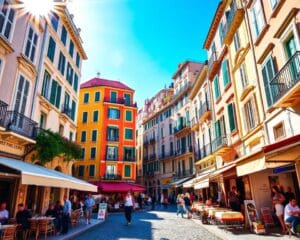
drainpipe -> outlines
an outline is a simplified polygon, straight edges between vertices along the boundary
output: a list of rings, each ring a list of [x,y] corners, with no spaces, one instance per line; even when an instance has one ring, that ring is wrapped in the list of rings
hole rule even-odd
[[[252,36],[251,31],[249,17],[246,5],[246,0],[243,0],[242,3],[243,8],[245,12],[245,18],[247,31],[250,42],[250,46],[252,53],[255,69],[255,73],[257,80],[257,84],[259,92],[259,97],[262,104],[263,120],[262,118],[263,123],[263,127],[268,139],[268,144],[270,141],[270,139],[268,129],[265,122],[266,118],[266,112],[262,95],[262,91],[261,86],[259,79],[259,75],[256,63],[257,62],[255,53],[254,49],[254,45]]]
[[[39,58],[37,73],[37,75],[34,88],[33,96],[32,100],[32,104],[30,114],[30,118],[33,119],[34,119],[34,117],[33,115],[35,111],[34,112],[36,105],[36,101],[38,90],[39,83],[41,79],[41,72],[43,61],[42,62],[45,48],[45,44],[47,36],[48,26],[46,19],[44,18],[45,23],[45,27],[44,29],[42,43],[41,50]]]

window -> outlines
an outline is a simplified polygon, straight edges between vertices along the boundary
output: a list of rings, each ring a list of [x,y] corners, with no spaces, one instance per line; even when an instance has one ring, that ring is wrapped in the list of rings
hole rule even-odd
[[[78,52],[77,51],[76,58],[76,65],[79,69],[80,67],[80,56]]]
[[[100,100],[100,92],[95,92],[95,102],[101,101]]]
[[[63,110],[68,116],[69,114],[69,108],[70,100],[70,96],[66,91],[65,93],[64,104],[63,108],[64,106]]]
[[[59,108],[60,104],[61,92],[61,86],[54,80],[52,80],[51,91],[50,98],[50,102],[58,108]]]
[[[31,60],[31,62],[34,62],[35,60],[35,56],[37,45],[38,40],[38,36],[30,26],[28,33],[26,41],[25,53],[24,53],[27,58]]]
[[[59,19],[58,15],[54,12],[52,10],[51,15],[51,24],[55,31],[57,31],[58,27],[58,23]]]
[[[39,126],[41,129],[45,129],[46,128],[46,124],[47,116],[45,113],[41,112],[39,124]]]
[[[112,103],[116,103],[117,97],[117,93],[115,92],[111,92],[110,94],[110,98]]]
[[[91,159],[95,159],[96,157],[96,147],[91,147],[90,158]]]
[[[271,88],[270,83],[273,78],[274,78],[275,74],[274,66],[272,57],[270,56],[267,60],[263,66],[262,70],[262,74],[263,78],[265,92],[268,106],[270,106],[273,104],[273,100],[271,92]],[[277,89],[272,88],[275,90]],[[273,85],[272,87],[274,87]]]
[[[66,45],[67,35],[67,31],[65,27],[63,26],[62,25],[61,37],[61,41],[62,41],[64,45]]]
[[[81,142],[86,142],[86,131],[82,131],[81,134]]]
[[[223,80],[224,86],[225,88],[230,81],[229,70],[228,64],[228,60],[224,60],[222,63],[222,70]]]
[[[78,76],[75,72],[74,70],[74,81],[73,88],[77,93],[78,89]]]
[[[62,52],[60,52],[58,66],[58,70],[62,73],[60,74],[64,75],[65,69],[65,65],[66,61],[65,57]]]
[[[236,130],[236,123],[235,112],[234,103],[232,103],[228,105],[227,108],[228,112],[229,124],[231,133]]]
[[[108,118],[111,119],[119,119],[120,117],[120,111],[117,109],[113,108],[109,108],[108,111]]]
[[[29,81],[25,79],[22,75],[20,75],[19,80],[18,86],[16,94],[15,104],[14,106],[14,110],[18,112],[18,113],[25,114],[26,108],[27,99],[29,94],[29,85],[30,87]]]
[[[84,175],[84,166],[82,165],[80,165],[78,169],[78,175],[79,177],[83,177]]]
[[[45,70],[43,82],[42,89],[42,93],[41,91],[42,96],[46,98],[47,99],[49,99],[49,92],[51,80],[51,77],[49,73],[47,73],[49,72]]]
[[[278,3],[278,0],[270,0],[270,3],[273,10],[277,5]]]
[[[239,69],[240,76],[243,89],[244,87],[245,89],[248,85],[248,78],[246,72],[246,66],[244,62]]]
[[[69,49],[69,53],[71,57],[72,58],[73,58],[74,50],[74,44],[72,40],[70,38]]]
[[[219,36],[221,44],[223,44],[224,38],[224,26],[222,22],[220,22],[219,27]]]
[[[72,87],[73,81],[73,72],[74,74],[73,68],[72,68],[70,63],[68,63],[67,66],[67,70],[66,75],[67,73],[66,78],[67,80],[70,84]]]
[[[47,55],[49,59],[53,62],[54,60],[55,52],[56,44],[52,37],[50,35],[49,41]]]
[[[134,156],[135,152],[134,148],[130,147],[125,147],[124,150],[124,155],[123,157],[125,161],[133,161],[135,160]]]
[[[253,98],[247,102],[244,107],[244,112],[246,120],[245,124],[246,126],[246,130],[249,131],[253,129],[257,126],[258,122],[256,108],[257,108],[256,105],[254,98]]]
[[[219,81],[218,76],[215,76],[214,81],[213,79],[214,86],[215,100],[218,100],[220,96]]]
[[[111,126],[107,127],[107,140],[110,141],[118,141],[119,139],[119,129],[116,127]]]
[[[95,142],[97,141],[97,130],[92,130],[92,141]]]
[[[8,1],[4,0],[3,4],[1,8],[0,15],[0,32],[5,38],[9,40],[11,36],[11,31],[14,19],[15,14],[15,10],[9,7],[9,5]]]
[[[253,3],[253,8],[251,9],[252,17],[252,27],[254,31],[255,37],[256,38],[258,37],[262,30],[265,24],[265,18],[264,20],[263,10],[261,4],[261,0],[256,0],[254,4]]]
[[[69,141],[73,141],[73,135],[74,135],[72,131],[70,131],[69,134]]]
[[[81,148],[81,154],[80,159],[84,159],[85,157],[85,148]]]
[[[90,177],[94,177],[95,175],[95,165],[90,165],[89,168],[89,175]]]
[[[128,106],[130,106],[131,101],[131,97],[130,94],[124,94],[125,105]]]
[[[115,175],[116,173],[116,166],[114,165],[107,165],[106,168],[106,175]]]
[[[234,35],[234,39],[233,37],[234,42],[234,46],[236,53],[240,48],[240,40],[239,35],[237,30]]]
[[[94,111],[93,114],[93,122],[98,122],[98,111]]]
[[[82,115],[82,123],[87,123],[88,116],[88,112],[83,112]]]
[[[82,102],[87,103],[89,102],[89,93],[85,93],[84,96],[84,101]]]
[[[281,122],[280,123],[274,126],[273,129],[274,137],[276,141],[281,139],[285,137],[285,131],[284,124],[285,123]]]
[[[109,160],[118,160],[118,148],[113,146],[107,146],[106,153],[106,159]]]
[[[73,121],[75,120],[76,105],[76,103],[73,99],[72,101],[71,114],[71,116],[70,116]]]
[[[130,177],[131,175],[131,166],[129,165],[125,165],[124,168],[124,176],[126,177]]]
[[[172,156],[174,152],[174,149],[173,142],[170,142],[170,155]]]
[[[172,135],[172,124],[170,122],[169,127],[169,135]]]
[[[133,130],[131,129],[125,129],[125,139],[133,139]]]
[[[132,111],[128,110],[126,110],[126,121],[132,121]]]

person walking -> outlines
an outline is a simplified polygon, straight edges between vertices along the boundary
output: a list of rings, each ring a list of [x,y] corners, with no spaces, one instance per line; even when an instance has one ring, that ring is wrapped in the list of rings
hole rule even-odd
[[[95,206],[95,202],[94,199],[93,199],[91,194],[89,194],[84,202],[85,210],[85,211],[86,224],[91,224],[91,218],[93,207]]]
[[[283,204],[285,200],[285,198],[283,194],[280,191],[278,187],[279,186],[273,186],[272,189],[272,195],[273,207],[274,205],[276,215],[280,223],[282,229],[282,233],[285,234],[286,230],[286,227],[283,218],[284,212],[284,208]]]
[[[72,207],[71,209],[71,203],[67,196],[65,194],[64,199],[63,213],[62,220],[62,229],[61,234],[67,234],[68,230],[68,226],[70,219]]]
[[[131,224],[132,216],[133,207],[135,203],[134,202],[134,198],[129,190],[127,194],[125,197],[124,201],[125,213],[125,217],[127,222],[126,224],[127,226]]]
[[[183,198],[187,212],[187,217],[188,219],[192,218],[191,204],[190,195],[188,192],[186,192],[184,198]]]
[[[177,205],[177,217],[180,213],[181,215],[182,219],[184,216],[185,210],[184,201],[183,197],[185,196],[182,194],[178,194],[177,197],[177,201],[176,199]]]

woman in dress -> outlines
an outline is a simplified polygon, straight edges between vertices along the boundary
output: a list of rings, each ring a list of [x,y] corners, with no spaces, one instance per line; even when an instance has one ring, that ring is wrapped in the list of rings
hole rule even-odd
[[[273,204],[275,211],[277,217],[280,223],[282,230],[282,234],[285,234],[286,232],[286,227],[283,218],[284,212],[284,208],[283,203],[285,200],[285,198],[283,194],[282,194],[277,186],[273,186],[272,189],[272,198]]]

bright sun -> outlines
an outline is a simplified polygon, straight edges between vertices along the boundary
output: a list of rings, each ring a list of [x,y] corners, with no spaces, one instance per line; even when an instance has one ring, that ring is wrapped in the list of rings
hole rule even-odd
[[[25,11],[29,13],[35,17],[43,16],[47,16],[50,12],[54,10],[54,4],[55,6],[54,0],[23,0],[23,7]]]

